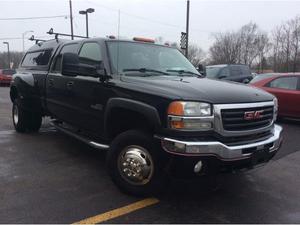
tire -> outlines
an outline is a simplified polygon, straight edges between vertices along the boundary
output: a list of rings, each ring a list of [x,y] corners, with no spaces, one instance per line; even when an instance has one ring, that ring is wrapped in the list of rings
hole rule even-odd
[[[28,113],[21,108],[20,100],[19,99],[15,99],[13,103],[12,114],[13,123],[16,131],[20,133],[23,133],[27,131],[29,121],[29,117]]]
[[[247,84],[251,81],[248,79],[244,79],[242,82],[242,83]]]
[[[164,153],[160,146],[155,141],[152,136],[142,131],[136,130],[129,130],[117,136],[113,142],[107,155],[107,169],[113,181],[120,189],[122,191],[128,194],[138,196],[145,196],[155,194],[163,190],[163,188],[166,183],[164,168]]]
[[[13,103],[12,112],[12,117],[14,126],[16,131],[20,133],[23,133],[27,131],[33,132],[37,132],[39,129],[41,125],[42,120],[42,116],[41,115],[37,113],[33,113],[25,110],[21,107],[20,101],[19,99],[15,99]]]

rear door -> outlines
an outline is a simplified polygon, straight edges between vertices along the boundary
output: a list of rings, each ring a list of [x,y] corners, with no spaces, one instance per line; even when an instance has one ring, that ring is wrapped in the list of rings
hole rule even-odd
[[[62,46],[62,47],[57,54],[53,61],[52,66],[46,80],[46,97],[47,107],[50,112],[57,118],[66,122],[70,122],[74,121],[74,113],[73,106],[69,104],[70,99],[74,97],[69,85],[72,80],[72,77],[62,75],[61,70],[62,54],[67,53],[77,53],[79,48],[79,43],[69,43],[71,44],[66,44]]]
[[[279,115],[286,116],[295,117],[300,116],[300,90],[298,89],[299,77],[295,76],[288,76],[286,77],[282,77],[276,78],[267,84],[264,89],[269,92],[273,94],[278,98],[279,108]]]

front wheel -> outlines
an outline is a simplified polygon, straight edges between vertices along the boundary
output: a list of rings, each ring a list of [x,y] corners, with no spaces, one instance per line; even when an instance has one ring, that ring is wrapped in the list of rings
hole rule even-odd
[[[156,144],[152,137],[142,131],[132,130],[123,133],[116,137],[112,144],[107,156],[107,163],[108,171],[114,183],[123,191],[130,194],[139,196],[150,195],[161,191],[165,183],[163,167],[164,163],[164,157],[162,152],[160,146]]]

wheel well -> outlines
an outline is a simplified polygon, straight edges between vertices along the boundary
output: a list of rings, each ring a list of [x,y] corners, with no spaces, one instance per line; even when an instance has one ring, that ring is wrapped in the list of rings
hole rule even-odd
[[[14,86],[12,86],[10,92],[10,97],[12,102],[14,102],[14,101],[18,96],[18,92],[16,87]]]
[[[109,139],[112,139],[121,133],[128,130],[137,129],[146,131],[150,132],[154,130],[154,126],[146,116],[141,113],[132,110],[119,108],[116,108],[112,109],[106,122],[106,128],[107,134]]]

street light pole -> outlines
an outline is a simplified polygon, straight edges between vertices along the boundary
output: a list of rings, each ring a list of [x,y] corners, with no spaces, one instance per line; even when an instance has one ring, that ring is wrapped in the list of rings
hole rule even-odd
[[[188,57],[188,53],[189,41],[189,21],[190,5],[190,0],[187,0],[187,7],[186,22],[186,49],[185,53],[186,57]]]
[[[31,33],[35,31],[29,30],[31,31],[24,31],[26,32],[22,33],[22,37],[23,49],[23,55],[25,52],[25,41],[24,43],[25,36],[27,33]]]
[[[88,23],[88,13],[86,13],[86,33],[87,39],[89,36]]]
[[[85,15],[86,17],[86,35],[87,39],[89,37],[88,22],[88,13],[92,13],[96,11],[92,8],[87,8],[89,9],[79,11],[79,14]]]
[[[8,57],[8,68],[10,68],[10,55],[9,42],[4,42],[2,43],[7,45]]]

